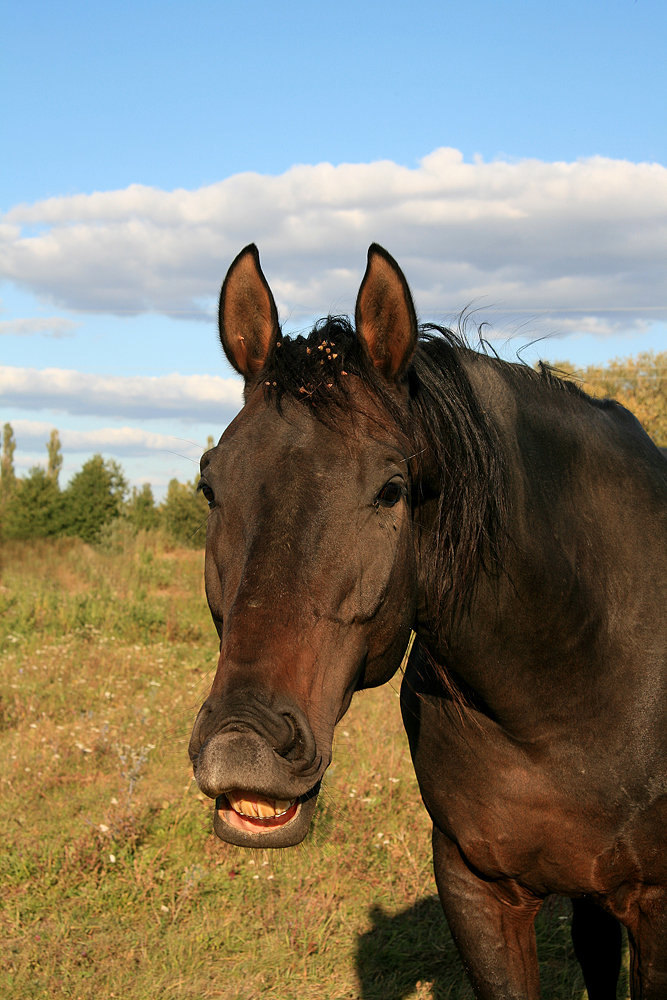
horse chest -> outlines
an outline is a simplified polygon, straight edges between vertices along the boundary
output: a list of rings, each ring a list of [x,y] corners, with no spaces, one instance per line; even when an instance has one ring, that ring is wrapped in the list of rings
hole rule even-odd
[[[550,759],[536,759],[486,720],[483,724],[472,719],[462,722],[456,712],[426,698],[420,698],[418,722],[405,712],[414,765],[424,803],[437,827],[457,844],[468,865],[488,879],[513,879],[538,894],[553,892],[599,892],[599,860],[612,850],[619,822],[613,807],[606,816],[600,812],[598,792],[587,787],[588,774],[563,770]]]

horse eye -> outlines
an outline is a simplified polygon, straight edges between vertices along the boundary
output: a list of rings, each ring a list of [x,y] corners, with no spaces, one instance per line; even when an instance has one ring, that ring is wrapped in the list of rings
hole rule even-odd
[[[395,505],[400,501],[404,494],[403,485],[401,481],[395,480],[391,480],[381,489],[376,498],[375,504],[385,507],[391,507]]]
[[[215,505],[215,498],[212,488],[201,478],[197,487],[198,492],[202,492],[208,504],[209,508],[213,508]]]

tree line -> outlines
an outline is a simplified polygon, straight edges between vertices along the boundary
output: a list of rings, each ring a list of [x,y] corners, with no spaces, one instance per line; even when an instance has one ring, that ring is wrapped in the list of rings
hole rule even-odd
[[[630,358],[613,360],[604,366],[591,365],[578,371],[570,362],[558,362],[553,366],[557,373],[575,379],[586,392],[594,396],[616,399],[634,414],[657,445],[667,448],[667,351],[657,352],[647,351]]]
[[[196,480],[187,484],[171,479],[164,501],[156,504],[150,484],[130,488],[121,466],[115,460],[93,455],[62,490],[58,478],[62,467],[62,452],[58,430],[53,430],[46,445],[47,464],[33,467],[22,479],[16,476],[14,468],[15,441],[11,423],[4,424],[0,473],[0,539],[18,539],[75,536],[91,543],[99,542],[116,525],[134,533],[143,530],[161,530],[175,543],[198,547],[204,545],[207,504],[196,488]],[[642,352],[633,358],[612,361],[604,367],[591,366],[578,371],[568,362],[559,362],[553,366],[557,373],[576,379],[585,391],[593,395],[615,398],[633,412],[657,444],[667,448],[667,352]]]
[[[157,505],[150,484],[130,488],[120,463],[96,454],[85,463],[63,490],[60,486],[59,476],[62,465],[62,452],[58,430],[52,430],[47,447],[47,464],[34,466],[23,478],[16,477],[14,466],[15,439],[11,424],[7,422],[3,428],[2,458],[0,468],[0,538],[4,540],[74,536],[90,543],[99,543],[110,530],[121,527],[134,534],[142,530],[162,530],[173,542],[194,547],[204,546],[207,507],[204,497],[196,490],[197,480],[187,484],[171,479],[164,500]],[[214,443],[210,437],[208,447]]]

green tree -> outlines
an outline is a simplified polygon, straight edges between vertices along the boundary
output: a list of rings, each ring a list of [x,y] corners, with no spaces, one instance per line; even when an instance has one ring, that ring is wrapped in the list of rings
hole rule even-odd
[[[196,483],[184,484],[173,478],[169,483],[166,497],[161,507],[162,522],[167,533],[174,541],[193,547],[204,546],[206,533],[205,529],[208,512],[207,504],[201,493],[197,492]]]
[[[14,455],[16,445],[13,430],[11,424],[7,422],[3,428],[3,438],[2,455],[0,467],[0,485],[4,494],[10,491],[15,484]]]
[[[26,477],[16,481],[11,493],[3,506],[2,533],[3,538],[19,539],[53,537],[61,533],[62,527],[62,496],[57,484],[42,467],[36,466],[31,469]]]
[[[86,542],[96,542],[103,526],[109,523],[120,515],[127,490],[127,483],[120,465],[114,460],[105,460],[97,453],[74,476],[63,493],[63,534],[78,536]]]
[[[57,429],[52,429],[49,441],[47,445],[48,461],[47,472],[48,477],[58,483],[59,475],[63,462],[59,433]]]
[[[155,505],[154,496],[150,484],[144,483],[141,488],[133,487],[130,496],[125,505],[123,514],[135,530],[149,530],[157,527],[159,523],[159,514]]]

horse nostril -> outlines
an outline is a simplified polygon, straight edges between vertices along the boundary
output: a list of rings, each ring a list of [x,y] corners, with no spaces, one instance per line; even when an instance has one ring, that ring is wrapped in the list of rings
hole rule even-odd
[[[286,732],[284,737],[281,741],[280,745],[274,747],[275,752],[287,760],[292,760],[301,756],[301,752],[303,748],[303,741],[300,736],[299,728],[295,720],[291,714],[285,712],[280,714],[286,725]]]
[[[316,758],[316,746],[314,737],[306,720],[301,721],[291,712],[282,712],[281,717],[285,723],[285,734],[279,746],[274,746],[274,751],[280,756],[286,760],[297,763],[301,767],[309,767]]]

